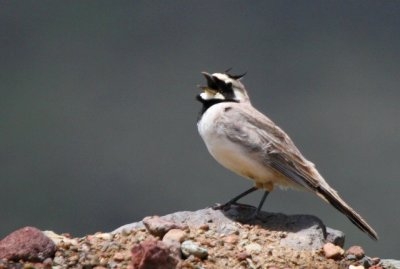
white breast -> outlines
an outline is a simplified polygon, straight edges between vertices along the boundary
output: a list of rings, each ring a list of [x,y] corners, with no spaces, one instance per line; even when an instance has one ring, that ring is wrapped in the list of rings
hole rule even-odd
[[[246,150],[244,146],[233,142],[226,137],[225,131],[218,122],[223,114],[225,108],[232,105],[229,103],[222,103],[211,106],[204,114],[198,124],[198,130],[206,145],[211,155],[222,165],[228,169],[242,176],[256,181],[257,186],[276,182],[281,180],[275,171],[259,162],[259,158],[257,158]]]

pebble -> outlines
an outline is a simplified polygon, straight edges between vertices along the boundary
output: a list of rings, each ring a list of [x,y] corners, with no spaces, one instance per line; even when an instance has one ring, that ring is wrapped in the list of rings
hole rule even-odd
[[[351,265],[350,264],[349,269],[365,269],[364,266],[361,265],[357,266]]]
[[[262,249],[261,245],[260,245],[257,243],[251,243],[249,244],[244,247],[247,252],[252,253],[260,253]]]
[[[353,255],[358,259],[360,259],[364,257],[365,255],[365,253],[362,247],[360,246],[352,246],[345,252],[349,255]]]
[[[240,252],[236,254],[236,258],[240,261],[246,260],[246,259],[251,257],[251,255],[245,252]]]
[[[204,231],[208,231],[210,228],[208,224],[203,224],[199,226],[199,230],[200,229]]]
[[[187,228],[187,226],[169,221],[167,221],[163,219],[158,216],[154,216],[150,217],[147,217],[143,219],[143,223],[148,231],[153,235],[157,236],[161,238],[170,230],[173,229],[179,229],[183,230]]]
[[[79,242],[75,239],[72,239],[63,235],[56,234],[55,232],[51,231],[44,231],[43,233],[48,237],[57,245],[61,244],[70,245],[77,245],[78,243]]]
[[[338,259],[344,254],[344,250],[342,248],[331,243],[327,243],[323,246],[323,250],[326,258],[331,259]]]
[[[344,247],[345,239],[345,234],[341,231],[326,227],[327,238],[326,236],[327,243],[328,242],[330,242],[334,244],[343,248]]]
[[[358,259],[357,258],[355,255],[350,254],[346,256],[346,260],[354,261]]]
[[[239,241],[239,237],[236,235],[234,234],[230,234],[232,235],[229,235],[224,238],[224,242],[227,243],[231,244],[235,244]]]
[[[53,263],[60,265],[64,264],[65,262],[65,260],[63,256],[57,256],[53,259]]]
[[[113,259],[118,262],[120,262],[124,260],[125,260],[126,256],[127,255],[122,254],[124,253],[118,252],[114,254]]]
[[[192,255],[201,259],[203,259],[207,258],[208,254],[208,250],[205,248],[201,247],[197,244],[190,240],[186,240],[188,241],[184,241],[181,246],[181,250],[184,256],[187,257],[191,255]]]
[[[378,257],[374,257],[370,259],[372,260],[371,261],[373,265],[375,265],[380,264],[378,263],[382,260]]]
[[[365,256],[359,261],[364,267],[369,268],[371,265],[372,267],[373,262],[372,262],[371,258],[370,258],[366,256]]]
[[[180,243],[187,239],[187,233],[184,231],[180,229],[171,229],[165,234],[162,240],[164,242],[168,244],[169,243],[177,242]]]
[[[139,244],[135,244],[132,248],[132,265],[133,269],[146,269],[150,268],[155,269],[175,269],[178,262],[173,256],[172,258],[171,252],[163,242],[155,240],[149,239]]]
[[[112,240],[113,239],[113,235],[110,233],[97,233],[93,236],[96,238],[101,239],[108,241]]]
[[[385,268],[396,268],[396,269],[400,268],[400,260],[388,259],[383,259],[381,260],[382,264],[381,265]]]

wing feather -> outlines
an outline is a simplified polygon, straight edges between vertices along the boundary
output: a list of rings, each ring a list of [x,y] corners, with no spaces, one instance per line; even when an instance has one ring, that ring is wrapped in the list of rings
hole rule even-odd
[[[239,142],[243,145],[250,151],[260,153],[262,157],[262,161],[267,165],[283,175],[294,183],[315,193],[324,200],[328,202],[346,216],[360,229],[368,234],[372,238],[376,240],[378,238],[377,234],[371,226],[345,202],[340,197],[335,190],[333,190],[315,168],[314,164],[305,159],[287,134],[277,126],[267,117],[249,104],[235,104],[234,109],[225,111],[225,117],[236,120],[225,120],[221,121],[223,130],[229,139],[234,142]]]

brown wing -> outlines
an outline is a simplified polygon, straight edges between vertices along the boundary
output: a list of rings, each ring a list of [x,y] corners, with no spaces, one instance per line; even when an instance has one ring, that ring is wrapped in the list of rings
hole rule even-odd
[[[233,104],[234,109],[226,110],[224,117],[231,119],[222,121],[224,131],[229,139],[234,142],[238,142],[250,151],[259,153],[264,163],[282,174],[295,183],[315,193],[348,217],[356,226],[376,240],[377,234],[360,215],[353,210],[349,205],[342,200],[335,190],[332,189],[315,168],[314,164],[305,159],[286,133],[277,126],[267,117],[255,109],[249,104]]]
[[[307,189],[313,190],[320,185],[319,174],[315,169],[313,164],[305,159],[286,133],[277,126],[268,118],[264,115],[250,106],[245,104],[233,104],[234,109],[226,110],[224,115],[225,119],[221,121],[222,127],[229,139],[235,142],[239,142],[249,151],[258,153],[262,158],[263,163],[273,168],[297,184]]]

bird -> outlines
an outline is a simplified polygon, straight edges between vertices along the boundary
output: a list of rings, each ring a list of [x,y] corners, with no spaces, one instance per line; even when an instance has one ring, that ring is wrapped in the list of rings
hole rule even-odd
[[[254,181],[254,186],[217,208],[223,209],[228,208],[243,197],[257,190],[264,190],[262,198],[255,212],[259,214],[267,196],[275,187],[288,188],[312,192],[330,204],[346,216],[354,224],[373,239],[378,241],[378,236],[374,229],[352,208],[348,205],[320,174],[313,163],[305,158],[288,135],[270,119],[252,105],[248,94],[241,80],[245,74],[237,75],[230,74],[228,70],[221,73],[212,73],[202,72],[207,82],[207,86],[198,86],[202,91],[195,97],[202,105],[197,122],[198,131],[212,157],[225,168],[247,179]]]

